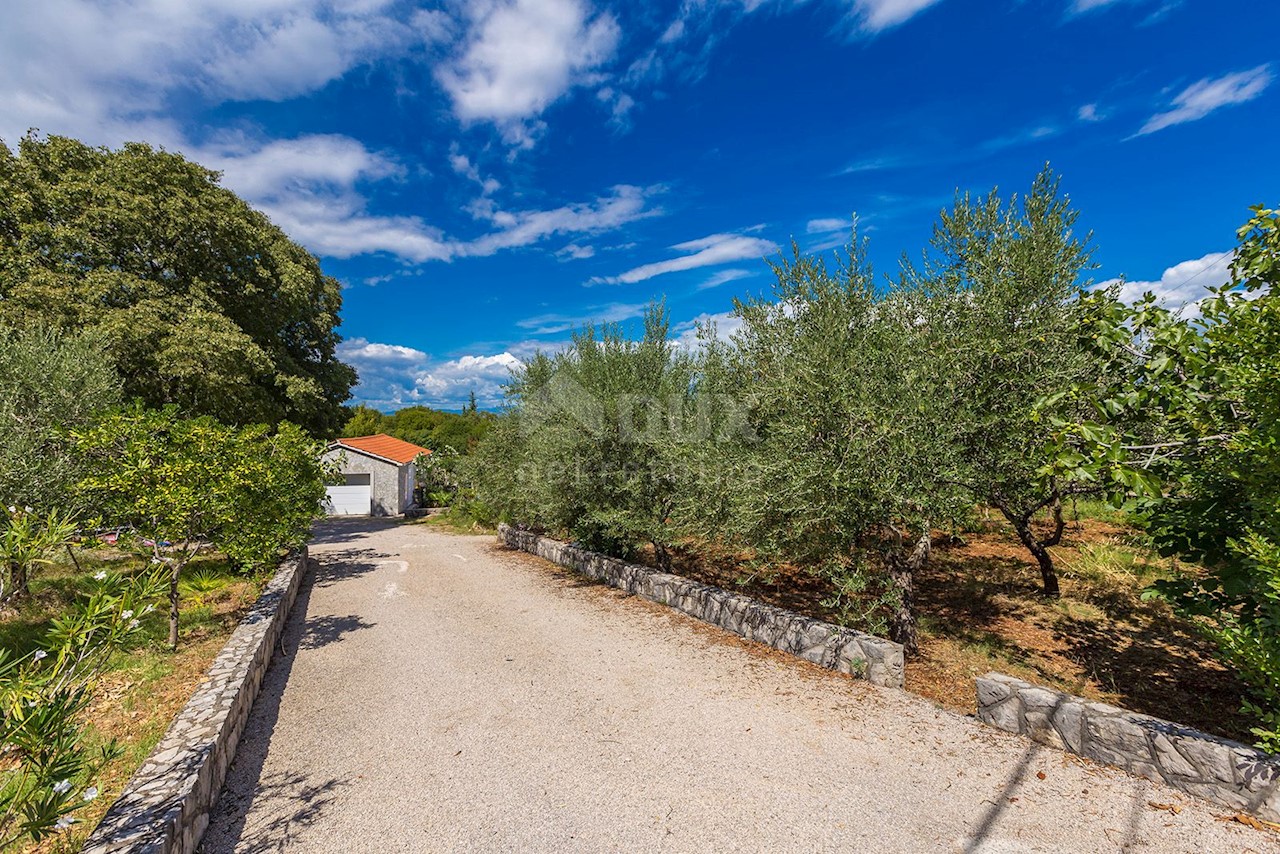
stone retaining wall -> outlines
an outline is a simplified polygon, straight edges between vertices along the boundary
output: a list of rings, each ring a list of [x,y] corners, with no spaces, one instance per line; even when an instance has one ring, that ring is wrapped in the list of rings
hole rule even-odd
[[[1005,731],[1023,734],[1040,743],[1065,750],[1168,785],[1235,810],[1252,813],[1268,821],[1280,821],[1280,758],[1230,740],[1218,738],[1188,727],[1041,687],[995,672],[976,679],[978,719]]]
[[[213,663],[205,679],[87,841],[83,851],[92,854],[124,852],[162,854],[195,852],[208,822],[208,815],[218,796],[239,739],[306,570],[308,555],[306,548],[285,560]]]
[[[632,564],[504,525],[499,525],[499,538],[510,547],[524,550],[627,592],[672,607],[698,619],[830,669],[859,677],[881,686],[899,688],[903,686],[903,648],[897,643],[820,621],[725,590],[640,565]]]

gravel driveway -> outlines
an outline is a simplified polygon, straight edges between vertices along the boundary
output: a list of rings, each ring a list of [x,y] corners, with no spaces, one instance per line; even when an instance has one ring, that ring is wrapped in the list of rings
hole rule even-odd
[[[763,649],[666,609],[581,580],[531,556],[498,547],[493,538],[448,535],[417,524],[342,519],[324,523],[312,548],[319,567],[304,584],[279,657],[269,671],[203,844],[204,852],[291,850],[310,852],[523,850],[527,851],[1184,851],[1278,850],[1275,836],[1214,820],[1225,811],[996,731],[909,694],[870,686]],[[1180,804],[1179,814],[1150,806]]]

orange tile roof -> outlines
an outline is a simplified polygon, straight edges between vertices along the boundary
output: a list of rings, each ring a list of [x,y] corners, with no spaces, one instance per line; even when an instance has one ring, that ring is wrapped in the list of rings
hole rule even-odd
[[[408,442],[383,434],[369,436],[337,439],[337,444],[402,464],[411,462],[420,454],[431,454],[430,450]]]

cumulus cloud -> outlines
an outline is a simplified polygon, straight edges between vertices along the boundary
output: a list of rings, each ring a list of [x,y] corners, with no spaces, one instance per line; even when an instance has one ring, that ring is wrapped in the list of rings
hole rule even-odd
[[[1214,78],[1204,78],[1189,86],[1172,99],[1172,109],[1153,115],[1138,132],[1138,136],[1148,134],[1176,125],[1198,120],[1223,107],[1245,103],[1259,97],[1275,79],[1268,63],[1248,70],[1229,74]]]
[[[353,338],[339,345],[338,356],[358,370],[359,382],[353,393],[355,401],[386,411],[412,405],[424,405],[448,409],[461,409],[474,391],[480,405],[490,407],[499,405],[503,398],[503,386],[513,370],[522,367],[522,361],[510,352],[487,355],[465,355],[452,360],[437,361],[415,348],[399,345],[371,342],[363,338]]]
[[[777,251],[777,245],[771,241],[743,234],[721,233],[674,245],[670,248],[686,253],[678,257],[639,266],[615,276],[593,278],[588,284],[633,284],[664,274],[750,259],[758,259]]]
[[[436,77],[452,99],[455,116],[465,122],[490,121],[501,130],[507,142],[525,147],[533,144],[539,126],[531,121],[572,88],[597,81],[597,70],[614,55],[621,34],[616,20],[607,13],[592,16],[584,0],[502,0],[502,2],[472,2],[465,47],[451,60],[437,69]]]
[[[411,261],[449,260],[456,251],[442,233],[416,216],[380,216],[369,213],[366,199],[357,186],[362,182],[399,178],[404,170],[394,159],[372,151],[354,139],[338,135],[313,135],[264,142],[233,136],[187,152],[192,156],[224,174],[224,183],[257,206],[290,235],[318,254],[341,258],[383,251]]]
[[[1201,258],[1184,261],[1166,269],[1157,281],[1123,281],[1119,298],[1131,304],[1148,292],[1153,293],[1161,305],[1173,310],[1181,309],[1192,314],[1197,313],[1195,305],[1206,296],[1209,288],[1221,286],[1231,280],[1229,266],[1233,256],[1232,252],[1208,253]],[[1122,283],[1121,279],[1113,279],[1098,284],[1097,288],[1102,289]]]
[[[271,0],[265,2],[198,0],[160,4],[151,0],[120,0],[107,4],[83,0],[45,0],[39,3],[7,4],[0,41],[0,135],[11,142],[32,126],[112,145],[137,137],[136,126],[164,115],[175,99],[196,97],[209,104],[248,99],[280,100],[312,92],[357,66],[404,54],[441,34],[431,23],[440,13],[399,13],[400,7],[383,0]]]
[[[556,252],[557,257],[563,260],[578,260],[587,259],[595,256],[596,252],[595,247],[588,245],[580,245],[575,243],[571,243]]]

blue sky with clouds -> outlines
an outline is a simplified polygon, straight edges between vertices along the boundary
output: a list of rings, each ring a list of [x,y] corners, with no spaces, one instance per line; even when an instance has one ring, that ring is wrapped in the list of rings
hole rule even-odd
[[[108,145],[144,139],[224,171],[224,180],[305,245],[346,285],[342,353],[362,374],[356,398],[384,409],[418,403],[457,409],[473,388],[485,405],[497,404],[508,369],[539,347],[554,348],[587,320],[633,321],[650,299],[666,297],[678,332],[730,310],[732,297],[768,288],[767,256],[793,239],[814,252],[839,245],[856,213],[878,269],[891,274],[901,253],[922,248],[934,217],[956,190],[1023,190],[1048,159],[1096,236],[1099,281],[1126,275],[1132,292],[1152,287],[1176,302],[1224,277],[1229,251],[1250,204],[1280,202],[1280,166],[1272,153],[1280,128],[1280,4],[1198,0],[449,0],[441,3],[353,0],[15,0],[0,27],[0,137],[12,145],[29,126]]]

